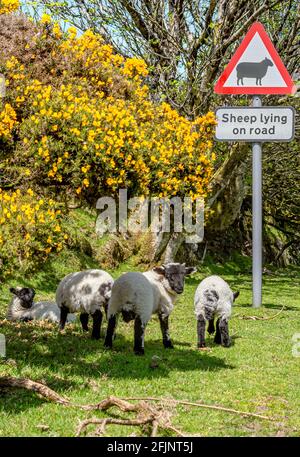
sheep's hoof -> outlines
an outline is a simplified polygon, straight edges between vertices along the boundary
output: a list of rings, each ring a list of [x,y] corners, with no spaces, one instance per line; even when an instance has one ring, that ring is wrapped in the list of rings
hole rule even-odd
[[[93,334],[91,335],[91,339],[95,340],[99,340],[100,338],[100,333],[98,334]]]
[[[167,340],[163,342],[164,347],[167,349],[174,349],[174,346],[171,340]]]
[[[112,349],[112,343],[105,342],[104,345],[105,348],[108,349]]]
[[[231,345],[231,340],[227,341],[222,344],[222,347],[229,348]]]
[[[138,349],[134,349],[134,351],[135,355],[139,355],[140,356],[144,355],[144,348],[136,348]]]

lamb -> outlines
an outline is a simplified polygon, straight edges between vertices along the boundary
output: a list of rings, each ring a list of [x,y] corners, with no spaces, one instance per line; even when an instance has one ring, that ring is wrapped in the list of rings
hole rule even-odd
[[[256,78],[256,85],[262,85],[261,79],[266,75],[269,66],[271,67],[273,66],[273,62],[267,58],[266,58],[260,62],[242,62],[238,64],[236,68],[237,74],[237,84],[238,86],[240,81],[243,86],[243,77],[250,78]]]
[[[24,321],[22,322],[33,320],[47,320],[53,322],[59,322],[60,311],[56,303],[47,301],[34,302],[35,290],[31,288],[23,287],[9,288],[13,296],[12,300],[8,307],[6,318],[10,321]],[[76,319],[76,315],[68,315],[68,322],[72,322]]]
[[[195,312],[197,319],[198,348],[205,348],[205,331],[206,321],[209,321],[208,330],[208,334],[213,334],[215,330],[214,325],[214,320],[217,316],[216,331],[214,342],[228,348],[231,342],[230,340],[229,333],[228,322],[231,315],[231,311],[233,303],[238,296],[239,292],[233,292],[225,281],[221,277],[213,275],[206,278],[199,284],[196,290],[194,300],[195,308]]]
[[[112,348],[114,333],[117,322],[117,316],[121,313],[124,321],[127,322],[134,320],[134,351],[136,355],[144,355],[144,335],[146,326],[152,314],[158,314],[163,340],[163,344],[165,348],[174,348],[169,333],[169,316],[173,310],[177,295],[183,293],[185,276],[189,275],[196,270],[192,267],[186,267],[185,264],[175,263],[169,263],[143,273],[135,272],[129,272],[124,274],[116,280],[113,286],[111,296],[108,307],[108,324],[105,342],[105,347]]]
[[[89,315],[93,317],[92,339],[99,339],[100,335],[102,319],[103,315],[101,310],[102,305],[107,315],[108,301],[110,297],[113,283],[113,278],[106,272],[102,270],[92,269],[73,273],[66,276],[59,284],[56,293],[56,301],[60,309],[60,330],[64,328],[68,313],[75,313],[80,312],[80,319],[83,331],[88,331],[88,325]]]

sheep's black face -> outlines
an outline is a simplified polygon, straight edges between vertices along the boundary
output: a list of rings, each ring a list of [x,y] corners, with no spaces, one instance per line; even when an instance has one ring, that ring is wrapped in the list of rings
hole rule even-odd
[[[26,288],[20,288],[18,289],[14,288],[10,288],[10,292],[11,292],[19,298],[21,303],[22,307],[27,309],[32,307],[33,301],[35,294],[35,293],[34,289],[28,288],[24,287]]]
[[[154,268],[154,271],[165,276],[172,291],[176,292],[177,294],[181,294],[184,289],[184,285],[185,277],[196,271],[195,267],[186,267],[185,264],[175,263],[170,263],[162,266]]]
[[[124,322],[128,323],[129,322],[135,319],[136,315],[134,312],[135,311],[129,310],[123,310],[121,311]]]

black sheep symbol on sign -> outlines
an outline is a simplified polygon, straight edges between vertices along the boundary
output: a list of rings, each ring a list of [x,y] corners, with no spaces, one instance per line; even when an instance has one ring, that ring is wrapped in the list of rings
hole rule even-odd
[[[241,81],[241,85],[243,85],[243,78],[256,78],[256,85],[262,85],[261,79],[266,75],[269,66],[271,67],[273,66],[273,62],[267,58],[266,58],[260,62],[242,62],[238,64],[236,68],[237,74],[237,86]]]

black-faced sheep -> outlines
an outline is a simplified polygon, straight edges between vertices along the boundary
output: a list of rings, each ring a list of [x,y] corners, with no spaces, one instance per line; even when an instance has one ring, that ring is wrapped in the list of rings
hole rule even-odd
[[[89,314],[93,319],[92,338],[99,339],[103,314],[101,308],[103,307],[106,313],[113,283],[113,279],[106,271],[93,269],[69,274],[60,283],[56,292],[56,301],[61,311],[60,318],[60,329],[64,328],[68,313],[75,313],[80,312],[80,319],[83,331],[88,331],[88,324]]]
[[[172,348],[173,346],[169,333],[169,316],[172,312],[177,295],[183,293],[185,277],[196,270],[192,267],[186,267],[185,264],[175,263],[171,263],[158,267],[144,273],[134,272],[129,272],[124,274],[117,279],[113,285],[112,292],[108,307],[108,324],[105,342],[106,347],[111,348],[113,343],[113,337],[116,326],[118,313],[121,313],[125,323],[134,320],[134,352],[138,355],[144,355],[144,335],[146,326],[152,314],[158,314],[163,340],[163,344],[165,348]]]
[[[31,288],[23,287],[17,287],[13,288],[10,288],[10,292],[14,295],[8,307],[6,318],[11,321],[20,321],[43,320],[47,320],[53,322],[59,322],[60,316],[60,310],[55,302],[45,301],[34,302],[35,290]],[[68,322],[72,322],[76,319],[76,315],[68,315]]]
[[[273,66],[273,62],[267,58],[266,58],[260,62],[242,62],[238,64],[236,68],[237,74],[237,86],[241,81],[241,85],[243,85],[243,78],[256,78],[256,85],[262,85],[261,79],[266,75],[269,66],[271,67]]]
[[[195,309],[197,320],[198,349],[205,347],[205,331],[206,321],[209,321],[208,330],[209,334],[213,334],[215,330],[214,325],[214,320],[217,316],[216,331],[215,337],[214,339],[215,343],[220,344],[225,347],[230,346],[230,342],[228,322],[231,315],[232,305],[234,301],[238,296],[240,292],[233,292],[227,283],[220,276],[211,276],[204,279],[199,285],[196,290],[194,299]]]

